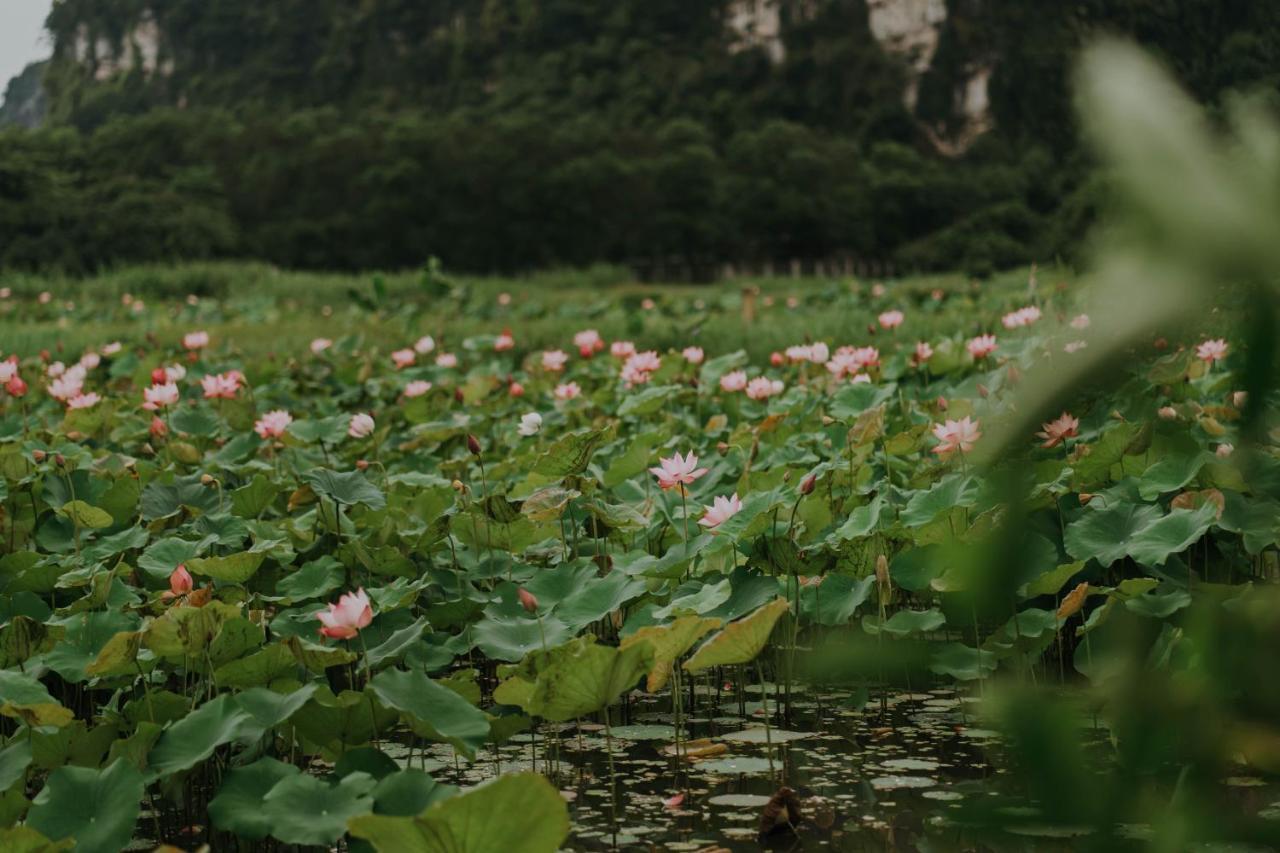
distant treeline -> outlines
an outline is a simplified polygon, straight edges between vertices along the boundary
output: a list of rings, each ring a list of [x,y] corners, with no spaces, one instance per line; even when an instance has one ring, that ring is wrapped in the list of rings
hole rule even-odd
[[[85,135],[66,128],[0,135],[0,266],[85,271],[99,266],[173,258],[255,257],[294,268],[368,269],[412,266],[435,254],[450,268],[498,272],[614,261],[657,276],[708,276],[726,262],[786,269],[793,260],[892,264],[901,269],[969,268],[979,272],[1049,257],[1074,244],[1084,218],[1059,203],[1069,176],[1047,151],[1031,149],[1018,158],[973,156],[955,164],[891,141],[861,147],[847,139],[779,120],[736,132],[722,144],[696,120],[676,120],[648,129],[609,128],[585,119],[568,125],[515,117],[482,123],[411,115],[353,117],[334,110],[314,110],[242,122],[225,113],[165,109],[110,122]],[[1090,202],[1075,190],[1081,213]]]

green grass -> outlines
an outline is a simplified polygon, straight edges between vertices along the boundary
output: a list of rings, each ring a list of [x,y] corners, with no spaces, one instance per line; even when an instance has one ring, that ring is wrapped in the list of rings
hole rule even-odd
[[[73,354],[112,339],[132,340],[148,334],[165,343],[194,328],[202,328],[253,357],[299,353],[312,338],[362,334],[368,344],[387,351],[428,332],[454,348],[465,338],[511,328],[521,349],[568,347],[573,331],[595,327],[608,339],[629,338],[647,347],[680,347],[695,343],[715,353],[741,348],[758,357],[808,338],[844,343],[864,341],[879,312],[895,306],[912,311],[916,333],[939,335],[976,332],[974,298],[985,290],[984,301],[1016,307],[1028,300],[1028,270],[1015,270],[979,283],[958,275],[933,275],[886,281],[883,296],[872,296],[873,282],[839,278],[742,279],[710,285],[637,283],[622,270],[609,267],[539,274],[521,278],[455,278],[416,270],[358,275],[284,271],[254,263],[202,263],[177,266],[131,267],[85,279],[16,275],[3,277],[13,296],[0,305],[0,345],[6,352],[59,351]],[[1073,279],[1065,269],[1038,273],[1041,289]],[[123,299],[143,300],[147,310],[134,314]],[[937,288],[950,294],[941,305],[931,298]],[[53,294],[48,305],[37,302],[41,292]],[[511,296],[508,306],[498,304],[503,293]]]

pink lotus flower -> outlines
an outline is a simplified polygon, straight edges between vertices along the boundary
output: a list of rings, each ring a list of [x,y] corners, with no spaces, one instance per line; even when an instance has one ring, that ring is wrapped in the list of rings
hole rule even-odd
[[[659,458],[659,467],[653,467],[648,470],[658,478],[659,485],[664,491],[680,486],[690,484],[707,473],[709,469],[705,468],[697,468],[698,458],[690,451],[684,458],[677,452],[671,458]]]
[[[1200,343],[1196,348],[1196,356],[1210,365],[1215,362],[1223,360],[1226,356],[1228,351],[1228,344],[1222,339],[1211,339]]]
[[[1073,329],[1079,330],[1083,330],[1089,327],[1091,323],[1089,315],[1081,313],[1071,320],[1069,324]]]
[[[966,348],[971,355],[976,359],[981,359],[986,357],[997,349],[996,339],[993,335],[985,334],[970,339],[966,344]]]
[[[713,504],[705,509],[704,515],[697,523],[710,529],[717,527],[741,510],[742,504],[736,493],[729,497],[717,496],[713,498]]]
[[[1062,443],[1067,439],[1078,436],[1079,420],[1064,411],[1057,419],[1043,424],[1041,432],[1036,435],[1045,440],[1041,447],[1050,448]]]
[[[1006,329],[1011,329],[1018,328],[1027,326],[1039,320],[1042,315],[1040,309],[1034,306],[1028,306],[1005,315],[1002,319],[1002,323]]]
[[[594,352],[598,352],[604,350],[604,342],[596,329],[587,329],[578,332],[574,335],[573,340],[574,345],[584,357],[589,357]]]
[[[682,356],[689,364],[698,365],[703,362],[705,355],[702,348],[694,346],[690,346],[682,349]]]
[[[148,428],[150,435],[157,438],[167,435],[168,431],[168,427],[164,420],[154,415]]]
[[[621,378],[627,385],[642,384],[649,381],[650,373],[659,369],[662,361],[655,351],[646,351],[634,354],[627,358],[621,372]]]
[[[848,348],[843,348],[835,353],[830,360],[826,362],[826,369],[837,379],[849,375],[855,374],[860,370],[861,366],[853,352]]]
[[[201,378],[201,382],[205,399],[234,399],[239,391],[241,376],[237,370],[221,374],[210,374]]]
[[[403,393],[406,398],[414,398],[424,395],[431,390],[433,386],[431,382],[424,380],[416,380],[408,383],[405,387]]]
[[[981,436],[978,422],[972,420],[968,415],[958,420],[947,420],[942,424],[935,424],[932,431],[941,443],[932,450],[936,454],[947,455],[957,450],[963,454],[971,451],[975,443]]]
[[[1068,354],[1073,354],[1087,347],[1087,342],[1083,340],[1079,340],[1066,343],[1063,348],[1064,352]]]
[[[144,399],[143,408],[152,411],[172,405],[177,403],[180,396],[178,386],[172,382],[162,384],[152,385],[144,390]]]
[[[97,393],[91,392],[89,393],[80,393],[67,400],[68,409],[75,410],[88,409],[98,404],[102,400]]]
[[[209,342],[209,336],[207,332],[203,331],[196,331],[185,334],[182,340],[182,345],[189,350],[197,350],[208,346]]]
[[[83,355],[77,365],[81,367],[86,371],[95,369],[101,364],[101,357],[98,353],[92,352],[88,352]]]
[[[824,364],[830,357],[830,349],[826,343],[819,341],[810,345],[809,350],[809,361],[815,364]]]
[[[186,368],[179,364],[175,364],[161,367],[165,381],[175,383],[182,381],[187,375]]]
[[[770,356],[770,362],[773,367],[782,366],[786,360],[785,356],[781,352],[773,351]]]
[[[194,587],[194,581],[184,564],[179,564],[169,576],[169,590],[164,592],[161,597],[167,601],[190,593]]]
[[[255,422],[254,430],[262,439],[278,438],[283,435],[293,420],[292,416],[286,410],[274,410],[268,412]]]
[[[749,382],[746,387],[746,395],[753,400],[762,400],[781,393],[784,389],[784,383],[780,380],[771,380],[767,377],[756,377]]]
[[[46,376],[50,378],[56,378],[60,377],[64,374],[66,367],[64,363],[60,361],[55,361],[47,366],[45,370]]]
[[[1176,409],[1171,406],[1165,406],[1158,409],[1157,414],[1161,419],[1170,420],[1174,420],[1178,418],[1178,413]]]
[[[352,438],[359,439],[365,438],[373,433],[375,428],[375,422],[372,416],[366,413],[359,413],[353,415],[349,423],[348,436]]]
[[[521,397],[525,392],[523,385],[517,381],[512,381],[509,386],[509,394],[513,397]]]
[[[392,352],[391,357],[396,368],[401,369],[411,366],[416,360],[416,355],[414,351],[406,348]]]
[[[682,805],[685,798],[685,793],[681,793],[662,800],[663,804],[666,809],[675,809]]]
[[[568,360],[568,355],[561,350],[553,350],[551,351],[543,351],[541,359],[541,366],[546,370],[552,372],[559,372],[563,370]]]
[[[515,344],[514,338],[508,331],[504,331],[495,338],[494,343],[494,350],[500,352],[509,350],[514,348]]]
[[[577,398],[581,393],[581,389],[577,382],[568,382],[556,386],[553,393],[556,400],[567,401]]]
[[[315,355],[319,356],[329,349],[333,344],[333,340],[326,338],[314,338],[310,344],[310,351]]]
[[[811,357],[812,351],[810,345],[794,345],[786,348],[784,354],[790,363],[801,363],[811,361]]]
[[[741,370],[733,370],[722,375],[719,382],[721,389],[727,392],[735,392],[744,390],[747,387],[748,381],[745,371]]]
[[[1218,445],[1215,449],[1215,455],[1219,458],[1225,458],[1231,455],[1235,447],[1230,443],[1225,442]]]
[[[122,351],[123,347],[122,343],[117,341],[108,343],[101,348],[101,355],[109,357],[115,355]]]
[[[372,620],[373,614],[370,601],[365,591],[361,588],[354,593],[344,593],[336,604],[330,603],[327,610],[318,611],[315,615],[323,625],[319,632],[328,637],[339,639],[349,639],[355,637],[361,629],[368,626]]]
[[[929,343],[922,341],[916,344],[912,357],[913,363],[917,366],[922,365],[930,360],[933,356],[934,352]]]
[[[872,290],[871,290],[873,297],[878,298],[882,297],[886,292],[886,288],[884,284],[879,282],[873,283]]]
[[[497,301],[500,306],[506,306],[510,305],[512,298],[510,292],[500,292],[497,297]]]
[[[8,360],[0,361],[0,383],[7,382],[18,374],[19,367],[15,360]]]
[[[70,377],[64,376],[54,380],[48,387],[49,394],[58,400],[64,402],[81,394],[83,381],[77,377]]]
[[[610,348],[611,355],[616,358],[625,359],[635,354],[636,350],[634,342],[620,340],[613,342]]]
[[[425,355],[434,351],[436,344],[432,336],[427,335],[418,339],[415,343],[413,349],[419,354]]]
[[[458,366],[458,359],[456,354],[450,353],[442,353],[436,357],[435,363],[438,367],[450,369]]]
[[[28,385],[20,376],[14,375],[4,383],[5,391],[11,396],[18,398],[25,396],[28,390]]]
[[[899,310],[891,310],[881,313],[878,317],[878,321],[881,327],[887,330],[891,330],[896,328],[902,324],[904,320],[904,313]]]

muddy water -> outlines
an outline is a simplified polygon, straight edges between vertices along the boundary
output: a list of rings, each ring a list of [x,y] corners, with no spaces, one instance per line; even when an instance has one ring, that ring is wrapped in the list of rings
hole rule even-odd
[[[569,803],[574,829],[566,848],[578,850],[652,850],[697,851],[709,848],[862,851],[912,849],[927,836],[946,849],[969,845],[946,818],[966,798],[992,796],[1003,772],[991,763],[999,748],[993,732],[982,729],[969,712],[973,699],[950,689],[880,695],[829,692],[793,699],[789,719],[775,712],[767,738],[774,744],[771,769],[758,685],[753,695],[710,694],[699,697],[698,715],[687,721],[686,738],[711,738],[728,749],[702,760],[678,764],[670,754],[675,739],[672,715],[656,704],[635,706],[627,725],[613,724],[617,814],[611,812],[605,731],[600,726],[562,727],[556,744],[547,728],[538,736],[527,734],[469,766],[454,764],[447,749],[438,751],[432,774],[440,781],[469,786],[502,772],[533,767],[556,778]],[[805,821],[759,840],[761,814],[771,795],[783,784],[797,791]],[[683,792],[679,805],[663,802]]]

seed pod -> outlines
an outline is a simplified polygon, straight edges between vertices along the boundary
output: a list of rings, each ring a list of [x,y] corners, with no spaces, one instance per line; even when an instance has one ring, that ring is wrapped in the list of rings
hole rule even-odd
[[[890,581],[887,557],[883,554],[877,555],[875,570],[878,585],[886,589],[890,585]]]

